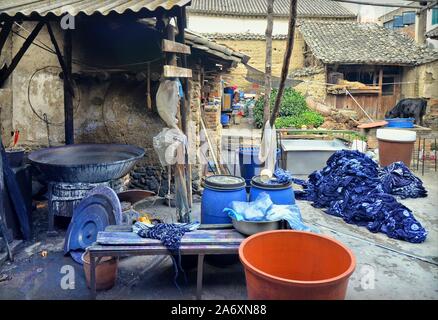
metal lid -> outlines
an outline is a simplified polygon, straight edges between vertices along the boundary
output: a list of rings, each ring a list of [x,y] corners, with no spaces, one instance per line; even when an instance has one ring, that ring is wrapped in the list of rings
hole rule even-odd
[[[285,189],[290,187],[291,186],[291,182],[281,183],[276,181],[276,179],[271,180],[268,182],[264,182],[261,178],[260,176],[254,176],[251,180],[251,185],[265,189]]]
[[[116,195],[117,203],[113,201],[112,197],[109,197],[107,193],[97,194],[92,194],[95,192],[90,192],[74,209],[73,216],[68,228],[65,238],[64,247],[64,254],[70,253],[75,261],[81,263],[79,256],[81,254],[75,252],[84,250],[94,242],[96,241],[98,232],[100,231],[104,231],[107,225],[122,223],[119,220],[121,216],[120,201],[119,203]]]
[[[245,182],[244,178],[236,176],[228,175],[215,175],[207,177],[206,177],[204,181],[204,187],[207,187],[217,189],[231,190],[235,189],[239,189],[245,187]]]

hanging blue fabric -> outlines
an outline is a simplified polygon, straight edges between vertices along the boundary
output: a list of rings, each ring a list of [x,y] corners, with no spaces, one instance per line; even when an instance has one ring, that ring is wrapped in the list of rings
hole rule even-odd
[[[296,198],[313,202],[313,206],[320,208],[327,208],[326,213],[340,217],[348,223],[366,227],[372,232],[382,232],[393,238],[415,243],[424,242],[428,233],[415,218],[410,210],[398,202],[392,194],[404,197],[423,197],[428,194],[422,185],[421,180],[414,176],[407,167],[399,163],[393,164],[381,170],[373,160],[359,151],[341,150],[332,155],[328,160],[326,167],[311,174],[307,180],[293,179],[294,183],[302,186],[304,190],[295,192]]]
[[[175,271],[174,282],[176,287],[181,291],[178,285],[177,280],[180,270],[184,277],[187,283],[187,281],[184,270],[181,265],[181,257],[180,250],[181,240],[185,233],[195,230],[199,227],[200,223],[191,223],[169,224],[162,223],[154,225],[150,225],[140,222],[136,222],[133,226],[133,232],[144,238],[148,238],[160,240],[165,247],[173,254],[171,256]],[[176,255],[178,259],[178,263],[175,259]]]
[[[179,79],[177,79],[178,89],[178,94],[180,98],[184,98],[184,91],[181,83]]]

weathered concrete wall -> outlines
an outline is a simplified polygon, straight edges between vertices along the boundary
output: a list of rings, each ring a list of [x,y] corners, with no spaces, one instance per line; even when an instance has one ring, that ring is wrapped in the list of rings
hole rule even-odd
[[[32,111],[29,100],[38,115],[42,118],[45,113],[52,124],[49,129],[52,141],[57,142],[63,142],[63,83],[58,75],[60,71],[59,64],[56,56],[32,44],[10,77],[10,85],[13,110],[6,114],[2,114],[2,122],[3,130],[8,130],[7,127],[20,130],[21,143],[30,144],[38,143],[47,144],[47,128],[44,122]],[[9,53],[1,53],[8,55],[15,55],[22,45],[25,40],[14,34],[11,38],[11,44]],[[49,37],[44,27],[34,42],[43,42],[52,48]],[[62,47],[62,38],[58,28],[54,24],[54,33]],[[22,25],[27,30],[32,30],[36,24],[25,21]],[[14,31],[25,37],[29,36],[26,32],[14,25]]]
[[[401,96],[403,98],[420,97],[428,99],[428,107],[425,119],[425,124],[433,128],[438,128],[438,61],[421,65],[416,67],[408,68],[404,68],[402,77]]]
[[[405,67],[403,71],[401,93],[402,97],[406,98],[411,97],[421,97],[429,99],[438,99],[438,61],[434,62],[425,64],[416,67],[406,68]]]
[[[216,39],[218,43],[226,45],[251,57],[248,64],[259,70],[264,71],[265,67],[266,48],[266,44],[265,40],[224,40]],[[272,72],[273,76],[280,76],[283,63],[287,40],[273,40],[272,45]],[[295,37],[294,48],[292,53],[290,71],[304,67],[304,39],[298,31]],[[228,78],[233,79],[232,83],[245,90],[251,90],[253,85],[245,79],[247,71],[243,64],[239,64],[237,68],[233,69]]]

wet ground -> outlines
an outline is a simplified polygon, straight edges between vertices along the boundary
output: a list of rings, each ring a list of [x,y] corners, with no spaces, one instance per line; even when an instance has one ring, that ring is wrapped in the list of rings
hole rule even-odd
[[[401,202],[413,210],[416,217],[429,232],[426,242],[419,244],[411,244],[406,242],[390,239],[385,234],[373,234],[364,228],[346,224],[341,219],[325,214],[322,210],[314,208],[308,202],[298,201],[304,221],[319,228],[321,232],[336,238],[351,248],[357,257],[357,268],[350,280],[346,299],[438,299],[438,173],[428,172],[422,178],[429,192],[428,198],[401,200]],[[60,236],[52,238],[46,237],[46,210],[43,202],[34,214],[36,237],[33,243],[25,244],[16,256],[14,263],[6,262],[0,270],[0,299],[88,299],[89,295],[82,267],[69,257],[64,257],[62,250],[64,230],[60,229]],[[155,257],[134,257],[122,259],[119,263],[117,283],[113,289],[98,294],[98,299],[195,299],[196,270],[187,270],[187,284],[181,278],[179,282],[181,290],[176,289],[173,280],[174,271],[170,257],[159,256]],[[238,263],[224,268],[215,267],[207,264],[204,270],[204,299],[246,299],[246,291],[244,273],[241,265]],[[70,265],[74,270],[74,289],[62,289],[62,278],[65,274],[60,271]],[[175,210],[156,202],[149,210],[154,214],[174,217]],[[194,205],[194,216],[199,215],[199,202]]]

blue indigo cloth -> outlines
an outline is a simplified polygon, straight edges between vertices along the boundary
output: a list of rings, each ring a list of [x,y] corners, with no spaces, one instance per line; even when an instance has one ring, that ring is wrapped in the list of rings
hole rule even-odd
[[[296,205],[274,205],[268,193],[262,191],[253,202],[233,201],[230,204],[230,208],[224,208],[223,212],[227,214],[229,217],[239,221],[276,221],[283,220],[287,221],[292,230],[297,230],[307,231],[319,233],[319,230],[311,226],[308,226],[303,223],[299,207]]]
[[[199,223],[190,223],[170,224],[160,223],[155,225],[151,225],[140,222],[136,222],[133,226],[133,232],[144,238],[148,238],[160,240],[165,247],[172,253],[171,257],[174,265],[175,273],[174,281],[177,288],[180,289],[177,283],[177,279],[180,271],[185,275],[184,271],[181,265],[181,255],[179,250],[182,238],[186,232],[189,232],[195,230],[199,227]],[[178,263],[175,259],[176,255],[178,259]]]
[[[275,182],[280,184],[284,184],[292,182],[293,176],[292,178],[292,174],[288,171],[280,168],[278,168],[274,171],[273,175],[274,175],[276,179]]]
[[[311,174],[307,180],[293,179],[294,183],[302,186],[304,190],[295,192],[296,198],[313,202],[313,206],[320,208],[326,208],[327,213],[341,218],[348,223],[364,226],[372,232],[382,232],[393,238],[415,243],[424,242],[428,233],[415,218],[410,210],[398,202],[392,194],[399,195],[403,197],[415,197],[427,195],[420,180],[411,173],[408,168],[396,163],[380,170],[378,164],[366,155],[358,151],[339,150],[328,159],[326,167]]]
[[[383,186],[385,192],[395,195],[400,196],[402,199],[409,198],[427,197],[427,192],[424,187],[422,181],[412,173],[408,167],[402,162],[395,162],[382,169],[380,173],[380,178],[382,182]]]

